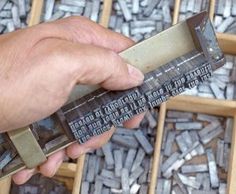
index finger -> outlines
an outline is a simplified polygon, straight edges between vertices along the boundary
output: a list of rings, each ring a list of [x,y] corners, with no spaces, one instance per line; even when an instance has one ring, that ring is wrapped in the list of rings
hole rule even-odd
[[[114,51],[119,52],[133,45],[135,43],[130,39],[120,34],[112,31],[84,17],[77,16],[70,17],[51,22],[45,23],[31,28],[38,28],[38,30],[42,29],[44,36],[52,38],[58,38],[74,42],[82,43],[86,44],[90,44],[106,48]]]

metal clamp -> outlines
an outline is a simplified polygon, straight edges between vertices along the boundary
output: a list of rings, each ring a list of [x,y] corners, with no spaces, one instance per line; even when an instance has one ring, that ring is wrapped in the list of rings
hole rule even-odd
[[[24,127],[26,128],[22,128],[8,132],[8,134],[18,153],[25,164],[27,168],[33,168],[37,166],[47,160],[47,159],[40,146],[36,140],[32,132],[29,127]]]

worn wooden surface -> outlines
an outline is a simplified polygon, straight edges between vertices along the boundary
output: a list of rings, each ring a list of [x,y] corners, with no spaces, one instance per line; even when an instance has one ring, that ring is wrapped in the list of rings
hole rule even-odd
[[[194,112],[198,112],[215,115],[229,116],[233,116],[236,112],[236,102],[234,101],[225,100],[221,100],[206,98],[191,96],[180,95],[170,99],[167,103],[167,108],[176,110],[180,110]]]
[[[210,5],[209,12],[209,16],[211,20],[212,21],[213,21],[215,9],[215,6],[216,0],[210,0]]]
[[[30,15],[29,26],[32,26],[38,24],[40,21],[40,19],[42,12],[44,1],[45,0],[33,0],[32,5],[31,11]]]
[[[180,8],[181,0],[175,0],[175,4],[173,14],[173,19],[172,24],[174,25],[178,23],[179,13]]]
[[[6,177],[6,178],[0,181],[0,194],[8,194],[10,192],[11,182],[11,177]]]
[[[82,176],[83,169],[85,158],[85,154],[81,155],[77,160],[77,168],[75,174],[73,188],[72,194],[76,194],[80,193],[80,189]]]
[[[155,144],[155,146],[153,158],[151,180],[149,187],[149,194],[155,194],[156,191],[154,190],[156,189],[157,177],[159,168],[160,156],[161,149],[162,139],[164,128],[165,121],[166,109],[166,104],[165,102],[161,104],[159,114],[157,130]]]
[[[101,14],[100,22],[99,22],[102,26],[107,27],[108,27],[110,15],[111,15],[112,8],[112,4],[113,0],[104,0],[102,15]]]
[[[56,173],[57,176],[62,176],[72,178],[76,177],[75,176],[75,174],[77,169],[77,165],[74,163],[63,163],[60,167]]]
[[[219,44],[221,48],[225,53],[229,54],[236,55],[236,35],[232,34],[218,33],[217,34],[217,38],[219,42]]]
[[[236,192],[236,184],[235,186],[236,174],[236,143],[236,113],[234,116],[234,125],[232,135],[231,148],[230,157],[229,168],[227,182],[228,186],[227,189],[227,193],[230,194],[235,194]]]

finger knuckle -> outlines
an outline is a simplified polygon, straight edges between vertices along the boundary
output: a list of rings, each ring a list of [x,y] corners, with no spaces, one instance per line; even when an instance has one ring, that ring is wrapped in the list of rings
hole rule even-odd
[[[116,73],[118,73],[122,71],[123,71],[124,67],[123,65],[124,63],[122,59],[116,52],[112,51],[110,51],[109,54],[109,60],[111,64],[110,67],[111,67],[113,71],[111,72]]]
[[[49,33],[47,32],[51,32],[54,31],[55,25],[52,24],[54,23],[42,23],[44,24],[40,24],[36,26],[34,26],[31,28],[26,29],[29,30],[30,33],[34,34],[34,36],[38,36],[41,39],[47,37]]]
[[[107,55],[108,59],[113,63],[116,63],[121,62],[121,58],[120,57],[115,51],[109,50],[108,49]]]
[[[64,19],[64,20],[69,23],[71,24],[74,23],[78,23],[80,20],[80,22],[86,20],[87,22],[88,19],[86,17],[82,16],[71,16]]]
[[[46,169],[40,169],[41,174],[47,177],[53,177],[55,173],[54,170],[55,169],[49,168],[51,169],[47,168],[48,169],[44,168]]]

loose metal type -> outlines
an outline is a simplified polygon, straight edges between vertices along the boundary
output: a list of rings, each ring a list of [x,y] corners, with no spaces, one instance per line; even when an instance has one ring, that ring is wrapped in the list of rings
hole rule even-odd
[[[7,163],[0,172],[0,178],[12,174],[21,169],[34,166],[29,161],[35,159],[33,162],[35,166],[45,160],[45,156],[49,156],[56,151],[64,148],[76,140],[80,143],[85,142],[93,136],[98,135],[110,129],[111,125],[118,126],[135,115],[145,111],[146,109],[155,107],[164,101],[168,100],[171,96],[175,96],[182,92],[187,88],[192,88],[200,82],[208,79],[211,75],[212,71],[222,66],[225,62],[223,54],[219,48],[213,28],[206,12],[203,12],[164,31],[120,53],[120,56],[129,63],[137,67],[145,73],[145,79],[143,84],[138,87],[124,91],[107,91],[96,86],[91,87],[87,86],[77,86],[74,90],[67,104],[53,116],[49,118],[42,124],[42,121],[35,123],[30,126],[31,130],[24,129],[19,132],[8,133],[12,143],[9,143],[9,138],[6,136],[8,148],[14,151],[17,150],[18,156],[14,159],[9,159]],[[32,142],[33,146],[26,146],[20,141],[23,137],[26,142]],[[40,146],[44,154],[37,154],[32,148],[38,149]],[[54,133],[57,129],[60,133]],[[35,142],[35,138],[38,142],[39,146]],[[54,141],[57,137],[58,142]],[[15,149],[13,145],[18,146]],[[25,155],[28,151],[30,154]],[[48,121],[50,125],[48,128]]]

